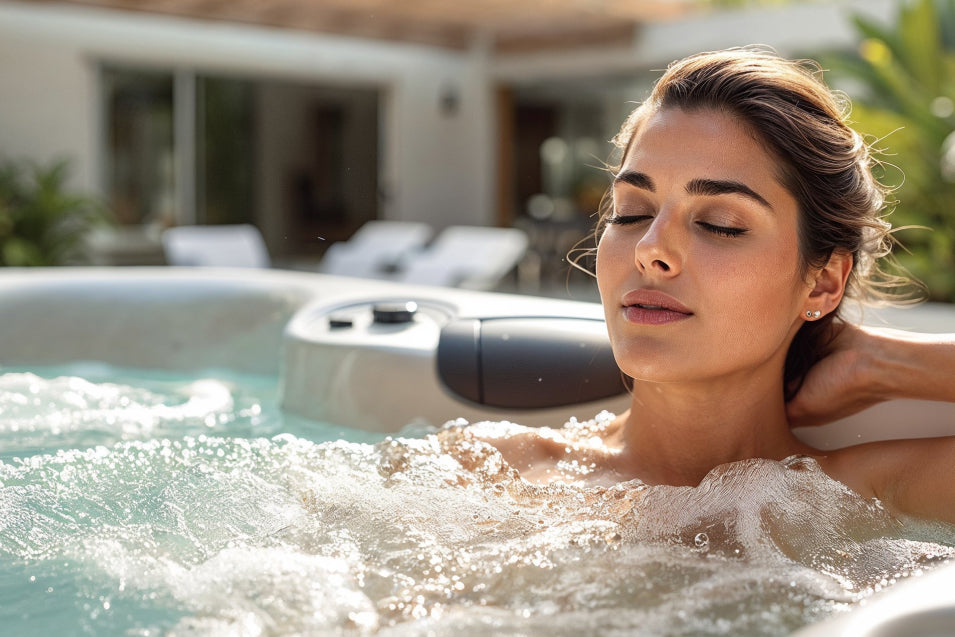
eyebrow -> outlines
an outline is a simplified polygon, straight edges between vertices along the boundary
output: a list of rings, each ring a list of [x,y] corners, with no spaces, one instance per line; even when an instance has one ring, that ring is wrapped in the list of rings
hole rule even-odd
[[[742,183],[730,180],[693,179],[686,186],[687,193],[696,195],[707,196],[731,194],[737,194],[751,199],[772,211],[772,207],[767,200],[749,187]]]
[[[771,210],[773,209],[767,200],[745,184],[731,180],[719,180],[698,178],[690,181],[686,187],[686,192],[691,195],[710,196],[733,194],[741,195],[750,199]],[[634,171],[622,171],[615,176],[613,184],[624,183],[651,192],[655,192],[655,185],[652,179],[646,174]]]
[[[614,177],[614,186],[618,183],[625,183],[638,188],[652,192],[655,192],[655,186],[651,178],[647,175],[643,173],[632,171],[622,171]]]

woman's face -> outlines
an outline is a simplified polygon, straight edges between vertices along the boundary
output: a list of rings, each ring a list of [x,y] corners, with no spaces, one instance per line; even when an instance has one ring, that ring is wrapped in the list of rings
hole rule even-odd
[[[613,211],[598,245],[596,267],[598,285],[617,362],[625,373],[639,380],[670,382],[742,377],[755,372],[781,376],[786,351],[807,307],[810,288],[801,271],[798,247],[796,199],[777,181],[778,165],[746,125],[727,114],[711,110],[687,112],[675,108],[655,112],[638,127],[613,186]]]

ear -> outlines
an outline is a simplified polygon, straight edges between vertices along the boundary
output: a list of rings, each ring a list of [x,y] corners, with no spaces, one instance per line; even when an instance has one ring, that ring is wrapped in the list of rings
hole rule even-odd
[[[823,314],[828,314],[836,309],[844,296],[847,280],[853,265],[853,257],[851,253],[841,251],[833,253],[825,266],[816,272],[813,278],[814,282],[813,287],[809,295],[809,302],[806,310],[819,311]]]

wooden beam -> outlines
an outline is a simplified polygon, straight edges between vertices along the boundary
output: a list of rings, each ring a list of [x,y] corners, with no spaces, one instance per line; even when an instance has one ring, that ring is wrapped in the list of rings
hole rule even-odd
[[[536,51],[563,50],[587,47],[595,47],[606,48],[632,45],[637,24],[626,22],[624,23],[593,27],[554,27],[549,30],[522,32],[516,30],[497,34],[495,38],[495,52],[502,54],[524,53]]]
[[[192,19],[231,22],[286,29],[425,44],[456,49],[467,48],[477,34],[491,35],[497,43],[497,50],[503,52],[618,44],[628,42],[636,25],[641,22],[673,18],[685,15],[700,4],[695,0],[492,0],[93,0],[62,0],[67,4],[171,15]]]
[[[503,227],[513,226],[516,215],[514,207],[514,146],[515,136],[514,132],[515,124],[513,90],[504,85],[498,85],[496,89],[495,98],[497,135],[496,206],[496,225]]]

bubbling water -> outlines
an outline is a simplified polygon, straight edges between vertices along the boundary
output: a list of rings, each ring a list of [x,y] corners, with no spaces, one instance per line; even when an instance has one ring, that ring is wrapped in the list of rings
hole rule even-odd
[[[109,382],[92,382],[76,376],[58,376],[49,380],[30,372],[5,373],[0,379],[0,449],[5,453],[24,452],[53,443],[63,447],[94,442],[109,442],[119,438],[147,438],[172,432],[178,433],[184,426],[199,432],[220,429],[235,422],[237,418],[255,418],[260,408],[257,404],[237,405],[228,383],[209,378],[178,384],[174,390],[160,393],[144,388]]]
[[[782,634],[855,604],[878,590],[952,556],[950,529],[905,524],[825,475],[813,460],[797,456],[782,462],[754,460],[716,467],[697,488],[649,486],[634,481],[605,488],[529,484],[489,445],[476,439],[469,428],[456,425],[416,438],[387,438],[375,443],[309,440],[303,433],[240,437],[195,429],[196,423],[158,407],[146,408],[165,437],[134,440],[120,425],[112,443],[11,458],[0,465],[0,594],[6,600],[0,622],[58,634],[139,635],[420,635],[424,634],[631,635]],[[249,397],[229,389],[230,400],[249,410]],[[91,396],[114,388],[74,386]],[[190,401],[178,388],[170,391],[182,405]],[[179,436],[169,419],[185,423]]]

